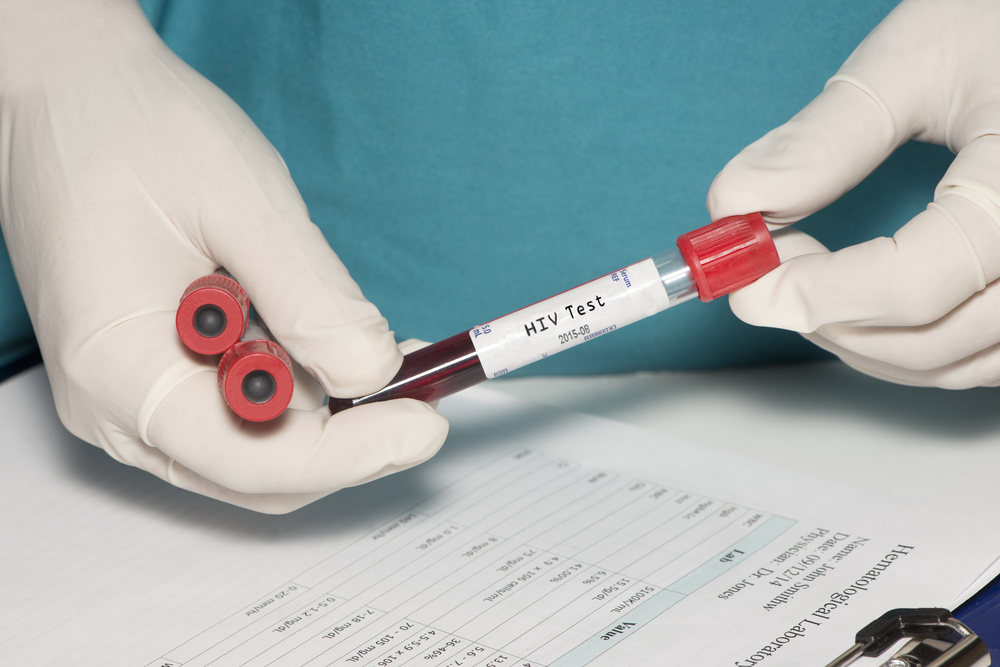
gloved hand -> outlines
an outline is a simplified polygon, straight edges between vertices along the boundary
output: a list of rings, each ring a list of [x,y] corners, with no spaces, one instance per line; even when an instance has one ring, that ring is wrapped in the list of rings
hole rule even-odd
[[[189,282],[223,265],[241,282],[280,343],[332,396],[361,396],[384,386],[398,369],[402,357],[385,320],[365,298],[312,222],[280,156],[232,100],[176,57],[159,39],[134,0],[0,0],[0,215],[17,276],[37,334],[61,420],[75,435],[180,487],[263,512],[287,512],[338,489],[368,481],[424,461],[440,449],[448,423],[425,403],[403,400],[361,407],[331,416],[316,401],[266,424],[244,423],[226,407],[216,382],[215,360],[190,353],[179,341],[173,322],[180,295]],[[310,402],[299,391],[292,405]]]
[[[827,206],[873,171],[893,150],[910,139],[947,145],[957,156],[936,189],[933,203],[889,239],[881,238],[831,253],[810,237],[791,229],[775,234],[782,265],[760,281],[730,296],[731,309],[748,323],[795,330],[865,373],[899,383],[956,388],[1000,384],[1000,230],[1000,4],[995,0],[904,0],[858,47],[818,97],[793,118],[744,150],[723,169],[709,190],[708,205],[713,218],[760,210],[773,229],[782,227]]]

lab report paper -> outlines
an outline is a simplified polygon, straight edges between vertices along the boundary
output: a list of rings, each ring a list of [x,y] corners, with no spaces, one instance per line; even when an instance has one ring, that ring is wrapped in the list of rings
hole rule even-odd
[[[180,491],[67,435],[58,424],[44,376],[38,368],[0,386],[0,408],[8,432],[1,486],[0,641],[4,665],[133,665],[137,667],[280,666],[572,667],[610,665],[787,666],[825,663],[852,645],[856,630],[892,607],[956,606],[994,573],[1000,544],[995,515],[874,497],[605,420],[530,405],[481,388],[443,402],[453,430],[441,454],[418,468],[338,493],[288,516],[263,516]]]

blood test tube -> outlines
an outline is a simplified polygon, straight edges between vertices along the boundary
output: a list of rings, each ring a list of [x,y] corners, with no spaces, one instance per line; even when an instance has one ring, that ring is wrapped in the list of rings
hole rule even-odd
[[[246,330],[249,319],[249,301],[246,293],[237,281],[221,268],[213,274],[201,277],[191,283],[183,293],[176,315],[175,325],[182,342],[194,352],[207,355],[222,354],[240,340]]]
[[[778,255],[761,214],[755,213],[725,218],[679,237],[676,247],[582,285],[406,355],[399,371],[386,387],[366,396],[350,399],[330,398],[329,407],[332,414],[362,404],[405,397],[426,401],[436,400],[615,330],[695,297],[707,302],[753,282],[779,265]]]
[[[294,388],[291,360],[286,352],[273,340],[262,321],[253,316],[242,339],[224,353],[218,367],[217,377],[220,389],[227,403],[236,414],[249,421],[259,422],[274,419],[286,409],[291,399]]]

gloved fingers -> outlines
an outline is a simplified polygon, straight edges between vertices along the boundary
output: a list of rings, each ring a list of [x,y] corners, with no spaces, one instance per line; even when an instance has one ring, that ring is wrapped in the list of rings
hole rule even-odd
[[[410,338],[398,343],[398,347],[401,353],[404,355],[414,352],[430,345],[431,343],[415,338]]]
[[[73,389],[65,392],[54,384],[61,414],[78,434],[101,447],[116,460],[142,468],[178,486],[257,511],[275,513],[291,511],[344,486],[361,483],[419,463],[435,453],[447,433],[447,422],[427,407],[411,400],[378,406],[367,419],[352,410],[336,429],[321,401],[322,395],[307,384],[313,379],[296,372],[296,394],[286,415],[268,424],[245,424],[226,406],[217,385],[215,359],[190,353],[171,333],[172,313],[152,313],[113,325],[86,343],[64,371]],[[102,407],[91,404],[95,397],[105,397],[116,391],[115,399]],[[126,377],[114,372],[123,366],[133,369]]]
[[[711,187],[707,203],[713,219],[760,210],[770,223],[790,223],[826,206],[863,179],[897,147],[911,138],[946,145],[957,153],[978,138],[1000,132],[998,121],[1000,82],[996,69],[981,64],[995,62],[1000,51],[996,37],[1000,24],[1000,5],[990,0],[943,2],[936,0],[908,0],[899,4],[867,37],[828,82],[825,90],[795,117],[745,149],[725,167]]]
[[[1000,310],[1000,283],[993,283],[938,320],[922,326],[906,327],[856,327],[833,324],[820,327],[815,334],[845,350],[864,358],[878,360],[909,371],[931,371],[951,365],[1000,344],[1000,323],[995,316]]]
[[[327,396],[323,388],[310,373],[301,366],[293,357],[291,362],[294,386],[292,396],[288,405],[288,409],[309,410],[325,409],[325,405]]]
[[[908,371],[883,362],[864,357],[845,349],[830,341],[818,333],[804,333],[803,337],[815,345],[835,355],[844,363],[858,371],[880,380],[910,386],[930,386],[923,377],[927,373],[923,371]]]
[[[755,325],[776,327],[807,333],[829,324],[864,326],[920,326],[939,319],[986,285],[987,277],[996,273],[998,257],[978,253],[981,249],[994,246],[1000,236],[1000,228],[983,209],[963,197],[948,195],[902,227],[892,239],[880,238],[835,252],[809,254],[791,259],[740,292],[733,310],[741,319]]]
[[[952,215],[967,237],[983,269],[985,282],[990,283],[1000,277],[1000,192],[1000,136],[989,134],[970,142],[959,152],[935,190],[935,201],[947,207],[949,201],[954,203]]]
[[[398,344],[399,349],[402,354],[406,355],[431,345],[431,343],[415,338],[411,338],[403,341]],[[439,406],[440,400],[436,400],[430,401],[427,403],[436,410]]]
[[[142,40],[118,36],[105,48],[99,43],[79,67],[113,74],[87,78],[71,67],[62,75],[69,83],[59,88],[58,126],[77,127],[81,113],[88,112],[88,134],[78,140],[77,133],[61,132],[75,141],[51,152],[64,162],[68,148],[74,172],[100,174],[96,189],[125,193],[159,215],[160,235],[173,234],[170,244],[183,243],[186,264],[172,271],[142,270],[170,291],[175,304],[185,286],[204,272],[190,264],[224,266],[239,280],[281,344],[333,395],[362,395],[383,387],[402,362],[386,320],[361,292],[310,217],[281,157],[248,117],[227,95],[179,59],[144,24],[133,31],[152,35]],[[136,263],[156,258],[161,245],[141,241],[147,227],[133,226],[140,243],[132,247]],[[121,215],[105,215],[115,226],[115,239],[130,232]],[[103,169],[85,169],[96,153]],[[105,242],[110,234],[93,235]]]
[[[993,346],[960,360],[941,367],[923,370],[913,370],[861,355],[846,349],[827,339],[818,333],[804,334],[806,339],[837,356],[848,365],[870,376],[898,384],[949,389],[965,389],[980,386],[997,386],[1000,382],[1000,346]]]
[[[319,381],[328,394],[341,397],[360,396],[382,388],[397,371],[402,359],[385,318],[364,296],[318,228],[309,219],[304,205],[286,172],[275,168],[271,174],[243,176],[273,181],[261,190],[220,193],[205,213],[215,223],[206,229],[204,235],[212,256],[238,279],[279,343]]]
[[[405,399],[357,407],[332,416],[318,411],[286,410],[283,415],[267,423],[243,422],[225,405],[214,378],[203,373],[185,380],[162,400],[149,421],[147,433],[151,444],[191,472],[225,488],[243,494],[324,494],[371,480],[421,463],[438,451],[447,433],[447,421],[424,403]]]
[[[270,514],[282,514],[296,510],[324,496],[326,492],[304,493],[271,493],[251,494],[234,491],[218,484],[192,471],[172,459],[163,452],[142,442],[138,438],[120,436],[115,439],[113,446],[104,448],[110,455],[120,462],[142,469],[179,488],[258,512]]]
[[[781,263],[783,263],[795,258],[809,254],[825,254],[830,252],[825,246],[813,237],[794,227],[784,227],[770,233]]]
[[[782,271],[780,266],[769,274],[762,277],[752,284],[730,293],[728,297],[730,308],[737,317],[750,324],[758,325],[776,306],[773,302],[776,296],[781,293],[775,272]],[[770,233],[782,265],[800,256],[814,254],[830,254],[829,250],[813,237],[793,227],[782,227]]]
[[[306,207],[280,155],[241,109],[228,96],[170,54],[163,54],[163,62],[183,77],[187,93],[195,99],[190,108],[208,107],[211,117],[190,119],[183,125],[190,141],[213,147],[200,152],[206,159],[194,167],[188,177],[197,193],[197,209],[169,209],[168,214],[203,247],[205,254],[232,273],[241,285],[279,343],[333,396],[347,397],[364,395],[383,387],[397,371],[402,359],[389,326],[376,307],[366,299],[317,226],[311,222]],[[213,184],[207,191],[202,184]]]
[[[164,479],[176,487],[254,511],[266,514],[284,514],[301,508],[329,494],[329,492],[297,493],[241,493],[220,485],[192,471],[176,461],[170,460]]]
[[[898,5],[856,49],[827,85],[839,82],[857,86],[877,99],[892,117],[898,144],[911,138],[932,143],[945,144],[956,154],[968,143],[985,134],[997,132],[997,97],[1000,81],[995,68],[982,66],[996,61],[999,52],[996,36],[1000,30],[1000,5],[991,0],[958,0],[951,2],[936,0],[906,0]]]
[[[757,288],[753,284],[730,293],[728,297],[730,308],[743,321],[754,324],[772,308],[771,302],[776,292],[772,279]],[[793,227],[784,227],[770,233],[782,264],[800,256],[812,254],[829,254],[829,250],[813,237]],[[768,279],[767,274],[756,282]]]
[[[898,145],[892,120],[880,103],[854,85],[836,83],[831,85],[790,120],[747,147],[731,160],[716,177],[709,190],[707,203],[712,220],[759,210],[768,222],[784,224],[796,221],[830,204],[856,185],[880,164]]]
[[[1000,325],[994,325],[995,314],[1000,306],[1000,285],[996,282],[1000,275],[1000,136],[986,136],[968,144],[958,156],[938,186],[936,192],[939,204],[932,205],[953,223],[953,227],[964,235],[970,251],[964,266],[957,266],[939,276],[941,281],[954,281],[956,273],[967,270],[966,279],[972,279],[977,266],[982,273],[981,281],[986,287],[935,320],[921,326],[862,328],[832,324],[821,327],[818,332],[832,342],[863,357],[884,361],[909,370],[931,370],[952,364],[997,344],[1000,340]],[[928,288],[922,296],[929,302],[941,297],[940,293]],[[946,309],[950,301],[942,300],[940,310]],[[961,262],[957,254],[955,262]]]
[[[215,379],[218,359],[192,353],[181,342],[174,329],[175,312],[157,309],[129,313],[84,336],[66,336],[56,341],[40,337],[57,409],[61,420],[78,437],[107,449],[115,433],[141,435],[144,425],[162,398],[187,377],[199,374]]]

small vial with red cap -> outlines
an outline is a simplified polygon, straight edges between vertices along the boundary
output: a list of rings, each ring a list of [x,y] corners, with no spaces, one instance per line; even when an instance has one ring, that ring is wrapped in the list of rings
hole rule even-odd
[[[780,265],[778,254],[760,213],[725,218],[679,237],[676,247],[519,310],[406,355],[399,371],[386,387],[366,396],[350,399],[330,398],[329,408],[332,413],[363,404],[405,397],[430,402],[516,369],[605,334],[695,297],[707,302],[747,285]]]
[[[220,269],[212,274],[196,279],[183,292],[175,319],[176,329],[183,343],[194,352],[207,355],[222,354],[240,340],[248,326],[250,314],[250,302],[244,289],[225,269]]]
[[[263,322],[252,313],[243,338],[224,353],[219,363],[217,376],[220,389],[227,403],[239,416],[250,421],[268,421],[280,415],[288,406],[294,390],[293,372],[290,357],[273,339]]]
[[[267,421],[280,415],[289,404],[294,388],[291,360],[285,351],[275,342],[264,324],[253,311],[245,290],[229,273],[221,269],[212,274],[193,281],[183,293],[176,315],[175,325],[182,342],[194,352],[207,355],[223,354],[218,369],[218,382],[226,402],[239,416],[250,421]]]

